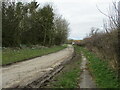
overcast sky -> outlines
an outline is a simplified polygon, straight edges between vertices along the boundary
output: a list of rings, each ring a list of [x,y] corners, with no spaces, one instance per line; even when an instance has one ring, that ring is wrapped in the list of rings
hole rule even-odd
[[[95,27],[102,28],[103,24],[103,19],[106,20],[107,20],[107,17],[100,13],[96,6],[97,5],[101,11],[102,11],[107,14],[108,14],[109,8],[109,7],[113,1],[114,0],[35,0],[38,2],[42,4],[42,5],[46,3],[51,3],[53,6],[56,12],[64,17],[70,24],[69,26],[70,28],[69,38],[74,39],[83,39],[90,31],[91,27]]]

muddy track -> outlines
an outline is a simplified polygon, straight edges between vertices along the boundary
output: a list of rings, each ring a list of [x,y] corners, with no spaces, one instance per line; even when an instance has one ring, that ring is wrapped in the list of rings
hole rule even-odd
[[[8,88],[13,87],[11,88],[26,87],[40,87],[41,84],[45,82],[45,80],[49,79],[50,78],[55,74],[60,71],[63,67],[62,64],[66,62],[71,59],[74,53],[74,49],[73,47],[69,45],[68,48],[65,49],[58,52],[47,55],[40,57],[35,58],[30,60],[18,63],[15,64],[10,66],[4,67],[2,69],[2,88]]]
[[[87,59],[82,52],[82,62],[80,67],[82,71],[80,78],[80,82],[79,87],[82,88],[96,88],[96,86],[95,81],[94,81],[92,76],[91,75],[87,65],[88,64],[88,60]]]

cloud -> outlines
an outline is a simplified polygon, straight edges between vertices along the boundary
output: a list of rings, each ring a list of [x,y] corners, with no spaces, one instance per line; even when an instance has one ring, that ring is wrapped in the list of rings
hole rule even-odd
[[[70,24],[70,33],[69,38],[78,39],[83,39],[86,35],[86,34],[90,32],[90,28],[92,27],[96,27],[101,28],[103,24],[103,19],[106,19],[107,21],[107,17],[106,17],[97,10],[96,5],[100,8],[103,12],[108,13],[108,9],[110,4],[111,4],[112,0],[35,0],[40,3],[42,4],[40,5],[44,5],[46,3],[51,3],[53,5],[55,12],[63,16]]]

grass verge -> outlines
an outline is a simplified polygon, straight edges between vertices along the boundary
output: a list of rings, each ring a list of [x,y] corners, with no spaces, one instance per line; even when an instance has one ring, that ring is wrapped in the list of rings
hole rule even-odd
[[[81,61],[81,57],[78,50],[79,50],[78,47],[75,47],[76,54],[74,58],[65,65],[62,71],[61,71],[56,75],[54,76],[50,82],[46,83],[46,85],[42,87],[47,88],[77,88],[78,86],[80,74],[80,67]]]
[[[117,75],[115,71],[113,71],[109,66],[108,68],[108,63],[107,62],[102,60],[97,57],[96,57],[94,53],[90,52],[86,49],[85,48],[81,48],[81,50],[82,50],[89,61],[89,65],[88,65],[91,72],[95,80],[98,87],[99,88],[118,88],[118,82],[116,76]]]
[[[33,48],[26,48],[18,50],[14,49],[15,50],[11,49],[6,49],[2,51],[2,65],[5,65],[13,63],[20,61],[21,61],[32,58],[39,56],[45,55],[51,53],[61,50],[67,47],[68,46],[54,46],[56,47],[46,48],[37,48],[31,49]]]

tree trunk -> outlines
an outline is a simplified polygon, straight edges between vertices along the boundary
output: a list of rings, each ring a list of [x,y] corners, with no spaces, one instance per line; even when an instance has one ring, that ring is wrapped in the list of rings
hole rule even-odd
[[[43,43],[44,47],[46,43],[46,29],[45,31]]]

